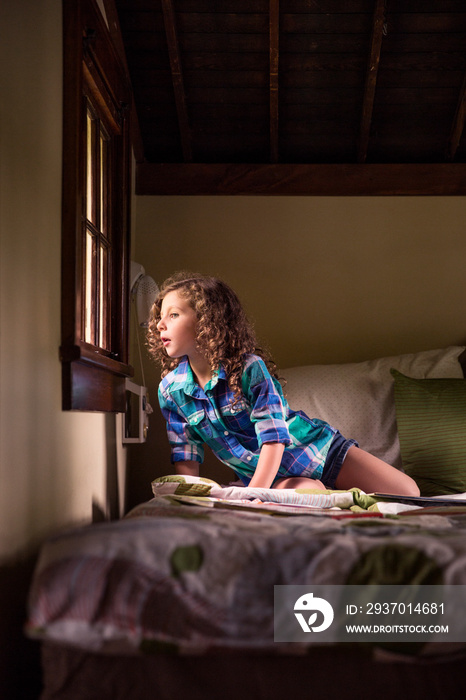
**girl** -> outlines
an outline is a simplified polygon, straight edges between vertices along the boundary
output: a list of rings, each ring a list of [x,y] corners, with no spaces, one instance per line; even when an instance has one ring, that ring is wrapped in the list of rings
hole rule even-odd
[[[197,274],[179,273],[164,283],[154,306],[149,329],[148,342],[151,353],[162,365],[162,380],[159,387],[159,402],[167,424],[168,436],[177,473],[197,476],[204,456],[203,443],[208,444],[219,459],[231,467],[244,484],[253,487],[339,489],[358,487],[367,492],[379,491],[404,495],[419,495],[419,488],[409,476],[360,449],[354,440],[345,439],[337,429],[318,419],[310,419],[302,412],[292,411],[286,402],[272,359],[257,346],[253,330],[235,293],[222,280]]]

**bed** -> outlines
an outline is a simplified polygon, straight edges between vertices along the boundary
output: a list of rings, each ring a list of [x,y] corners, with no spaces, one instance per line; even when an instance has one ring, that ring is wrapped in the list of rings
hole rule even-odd
[[[42,700],[57,698],[92,700],[206,698],[281,698],[290,693],[360,698],[362,685],[383,698],[398,692],[419,697],[451,697],[465,686],[466,638],[454,641],[344,642],[301,642],[277,641],[274,625],[274,592],[277,586],[402,586],[460,586],[466,584],[466,416],[465,347],[453,347],[344,365],[310,366],[283,370],[289,404],[332,423],[362,447],[413,475],[428,501],[414,504],[363,493],[359,490],[333,491],[248,489],[234,484],[219,484],[209,479],[174,476],[169,468],[152,482],[153,498],[137,506],[119,521],[91,525],[60,533],[44,542],[31,587],[26,634],[41,641],[44,685]]]

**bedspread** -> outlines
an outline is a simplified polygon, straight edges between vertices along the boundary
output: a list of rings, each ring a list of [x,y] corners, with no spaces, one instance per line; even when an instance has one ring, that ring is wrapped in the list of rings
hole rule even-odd
[[[167,648],[181,652],[200,653],[237,649],[288,652],[288,647],[273,642],[274,585],[391,583],[466,584],[466,507],[414,509],[396,514],[382,513],[358,491],[322,494],[341,503],[312,508],[294,496],[294,503],[280,504],[244,499],[246,489],[240,490],[242,498],[230,499],[159,492],[153,499],[133,509],[123,520],[78,528],[51,538],[43,547],[32,586],[27,632],[30,636],[104,652],[135,653]]]

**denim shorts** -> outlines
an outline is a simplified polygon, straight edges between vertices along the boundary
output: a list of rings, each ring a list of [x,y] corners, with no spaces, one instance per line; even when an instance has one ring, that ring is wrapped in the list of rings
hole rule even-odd
[[[336,480],[340,471],[348,451],[353,446],[358,446],[358,443],[352,439],[347,439],[337,431],[328,451],[321,478],[322,483],[329,489],[334,489]]]

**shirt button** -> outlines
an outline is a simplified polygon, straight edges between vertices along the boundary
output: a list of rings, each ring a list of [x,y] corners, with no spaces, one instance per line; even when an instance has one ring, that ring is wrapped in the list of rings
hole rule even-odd
[[[247,461],[251,461],[252,458],[251,455],[248,455],[247,457]]]
[[[225,436],[228,436],[229,432],[225,430],[224,433]]]

